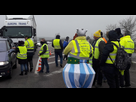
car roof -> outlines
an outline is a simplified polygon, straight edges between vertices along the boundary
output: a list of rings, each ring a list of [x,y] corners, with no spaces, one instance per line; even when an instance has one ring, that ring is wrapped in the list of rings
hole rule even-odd
[[[7,38],[0,38],[0,41],[7,41]]]

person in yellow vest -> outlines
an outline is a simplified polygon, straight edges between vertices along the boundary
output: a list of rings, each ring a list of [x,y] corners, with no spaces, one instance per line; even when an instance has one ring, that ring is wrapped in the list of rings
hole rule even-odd
[[[48,46],[44,38],[40,40],[42,41],[40,42],[42,46],[39,52],[38,57],[39,55],[42,59],[41,66],[41,71],[40,69],[39,73],[43,73],[44,67],[45,64],[46,68],[46,73],[45,71],[46,74],[49,73],[49,65],[48,65],[49,51]]]
[[[92,64],[94,71],[95,69],[96,75],[93,83],[93,87],[95,84],[96,78],[97,80],[97,85],[94,87],[98,88],[102,86],[102,80],[103,76],[102,78],[102,72],[100,68],[100,65],[99,65],[102,52],[103,49],[105,45],[105,43],[102,37],[101,36],[101,30],[96,31],[93,35],[94,35],[95,42],[94,40],[95,43],[93,43],[93,49],[94,49],[93,53],[93,57],[92,61],[93,65]]]
[[[131,57],[134,52],[134,46],[135,48],[134,42],[131,38],[130,33],[129,31],[125,31],[125,36],[121,38],[120,39],[120,43],[121,45],[124,49],[129,55]],[[128,65],[124,73],[124,75],[125,87],[130,87],[131,86],[130,81],[130,77],[129,70],[131,66],[131,64],[128,64]]]
[[[20,64],[21,68],[21,74],[19,75],[23,75],[23,70],[24,72],[23,67],[25,67],[25,75],[27,75],[27,49],[25,45],[24,47],[24,41],[20,41],[17,43],[19,44],[17,49],[16,47],[17,56],[18,62]]]
[[[55,52],[54,50],[55,54],[55,59],[56,67],[58,67],[58,55],[60,58],[60,65],[62,68],[63,60],[62,52],[63,50],[63,45],[61,40],[60,39],[60,35],[56,35],[56,39],[54,39],[52,43],[52,47],[54,47]]]
[[[116,68],[115,67],[113,63],[115,62],[117,52],[117,48],[116,46],[111,43],[113,43],[117,45],[119,48],[119,43],[117,39],[118,39],[118,35],[116,31],[114,30],[112,30],[107,33],[109,40],[107,44],[105,46],[102,53],[100,64],[102,71],[104,74],[107,80],[108,84],[110,88],[119,88],[119,80],[118,76],[119,74],[119,70]],[[110,60],[112,59],[112,61]],[[111,59],[110,58],[111,56]]]
[[[33,62],[32,58],[33,60],[34,50],[34,42],[31,40],[32,39],[26,36],[25,39],[25,44],[24,45],[26,46],[27,50],[27,59],[30,66],[30,73],[33,69]],[[28,66],[28,70],[29,72],[29,68]],[[27,63],[27,65],[28,65],[28,64]]]
[[[87,30],[81,29],[77,29],[77,35],[75,39],[76,40],[73,40],[68,44],[63,53],[66,55],[68,55],[68,59],[67,63],[64,68],[63,71],[63,77],[65,84],[67,88],[90,88],[92,87],[93,79],[94,81],[95,72],[89,63],[89,57],[91,57],[92,53],[92,47],[86,39],[86,34]]]

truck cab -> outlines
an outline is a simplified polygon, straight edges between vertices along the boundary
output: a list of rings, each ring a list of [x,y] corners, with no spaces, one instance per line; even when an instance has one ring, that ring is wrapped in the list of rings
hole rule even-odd
[[[36,24],[35,19],[33,15],[6,15],[5,18],[4,25],[0,31],[2,37],[5,38],[9,37],[10,38],[13,40],[14,44],[17,44],[19,40],[25,41],[24,37],[27,36],[33,40],[35,45],[35,52],[37,47],[36,45],[37,45],[36,27]]]

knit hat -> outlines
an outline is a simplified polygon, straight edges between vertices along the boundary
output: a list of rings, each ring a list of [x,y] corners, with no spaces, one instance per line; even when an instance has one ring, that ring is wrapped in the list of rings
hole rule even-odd
[[[101,30],[99,30],[93,34],[95,37],[101,37]]]
[[[88,30],[81,29],[77,29],[77,35],[80,36],[85,36],[85,35],[87,31]]]

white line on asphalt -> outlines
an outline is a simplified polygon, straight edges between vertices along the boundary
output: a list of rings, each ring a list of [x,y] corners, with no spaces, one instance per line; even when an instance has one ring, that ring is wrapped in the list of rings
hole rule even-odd
[[[135,60],[134,62],[133,60],[132,63],[136,64]]]
[[[62,68],[58,70],[50,73],[46,75],[42,75],[48,77],[54,75],[54,74],[58,74],[62,72],[63,70],[63,68]]]

